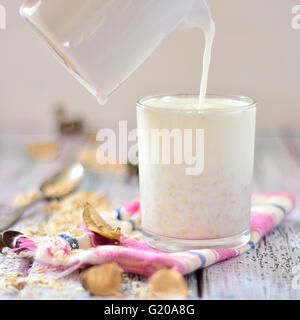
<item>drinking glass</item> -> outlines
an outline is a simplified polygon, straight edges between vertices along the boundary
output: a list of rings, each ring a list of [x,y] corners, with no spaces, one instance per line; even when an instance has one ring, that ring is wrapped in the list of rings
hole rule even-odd
[[[177,95],[173,96],[158,96],[143,98],[137,104],[139,166],[142,225],[145,240],[152,246],[160,249],[173,251],[212,247],[225,248],[233,248],[241,246],[249,240],[252,174],[253,170],[256,108],[256,104],[253,99],[241,96],[224,96],[208,95],[206,99],[211,107],[198,110],[188,106],[191,99],[197,100],[197,95]],[[184,108],[176,108],[171,102],[178,98]],[[219,106],[214,108],[214,102]]]

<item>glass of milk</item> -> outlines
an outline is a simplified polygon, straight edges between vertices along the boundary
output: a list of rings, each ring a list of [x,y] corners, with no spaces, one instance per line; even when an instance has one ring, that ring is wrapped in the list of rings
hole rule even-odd
[[[254,152],[256,104],[253,99],[240,96],[225,96],[207,95],[204,106],[199,109],[199,95],[172,95],[170,96],[156,96],[143,98],[137,104],[137,109],[140,187],[142,226],[146,242],[153,247],[169,251],[175,251],[210,247],[235,248],[247,243],[249,239],[251,192]]]

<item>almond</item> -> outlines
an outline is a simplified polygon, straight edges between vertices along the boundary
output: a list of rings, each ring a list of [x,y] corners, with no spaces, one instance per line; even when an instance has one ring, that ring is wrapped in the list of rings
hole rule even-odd
[[[92,295],[101,296],[110,296],[119,295],[119,290],[121,286],[122,282],[122,271],[120,267],[115,263],[109,263],[102,265],[98,266],[94,266],[85,271],[81,274],[80,279],[83,285]]]
[[[165,299],[184,299],[188,297],[188,289],[186,281],[180,273],[174,270],[170,269],[163,269],[158,271],[153,275],[149,278],[149,291],[153,296]]]

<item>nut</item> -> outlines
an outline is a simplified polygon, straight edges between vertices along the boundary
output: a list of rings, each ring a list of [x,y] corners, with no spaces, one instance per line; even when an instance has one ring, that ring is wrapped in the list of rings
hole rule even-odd
[[[90,230],[108,239],[118,241],[119,243],[121,234],[120,232],[120,228],[116,228],[115,230],[107,223],[89,203],[86,203],[83,213],[83,219],[86,225],[89,229]]]
[[[180,273],[174,270],[167,269],[160,270],[150,277],[149,282],[149,288],[150,292],[153,296],[165,299],[184,299],[188,297],[188,289],[186,281]]]
[[[81,274],[80,279],[83,285],[92,295],[101,296],[106,296],[119,295],[119,290],[121,286],[122,282],[122,271],[120,267],[115,263],[109,263],[102,265],[98,266],[94,266],[85,271]]]

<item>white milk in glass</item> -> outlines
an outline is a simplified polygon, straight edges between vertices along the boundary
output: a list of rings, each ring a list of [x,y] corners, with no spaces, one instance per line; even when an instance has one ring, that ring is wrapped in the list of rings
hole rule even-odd
[[[161,146],[163,139],[161,139],[159,149],[149,147],[151,136],[141,135],[139,140],[140,188],[142,219],[142,225],[146,239],[150,244],[156,247],[173,251],[184,249],[206,247],[238,247],[249,240],[251,188],[254,154],[255,114],[255,104],[252,99],[244,97],[226,97],[208,96],[203,106],[198,110],[199,96],[178,95],[144,98],[138,103],[137,112],[138,127],[149,134],[155,130],[180,130],[184,142],[184,129],[191,129],[193,133],[191,143],[195,153],[197,143],[203,156],[203,171],[199,174],[187,174],[187,168],[196,167],[188,163],[175,164],[173,153],[171,153],[171,164],[162,164],[162,148],[167,148],[169,144]],[[155,150],[159,150],[160,163],[153,163],[152,154]],[[196,129],[203,129],[203,140],[196,141]],[[175,140],[173,135],[170,139],[172,145]]]

